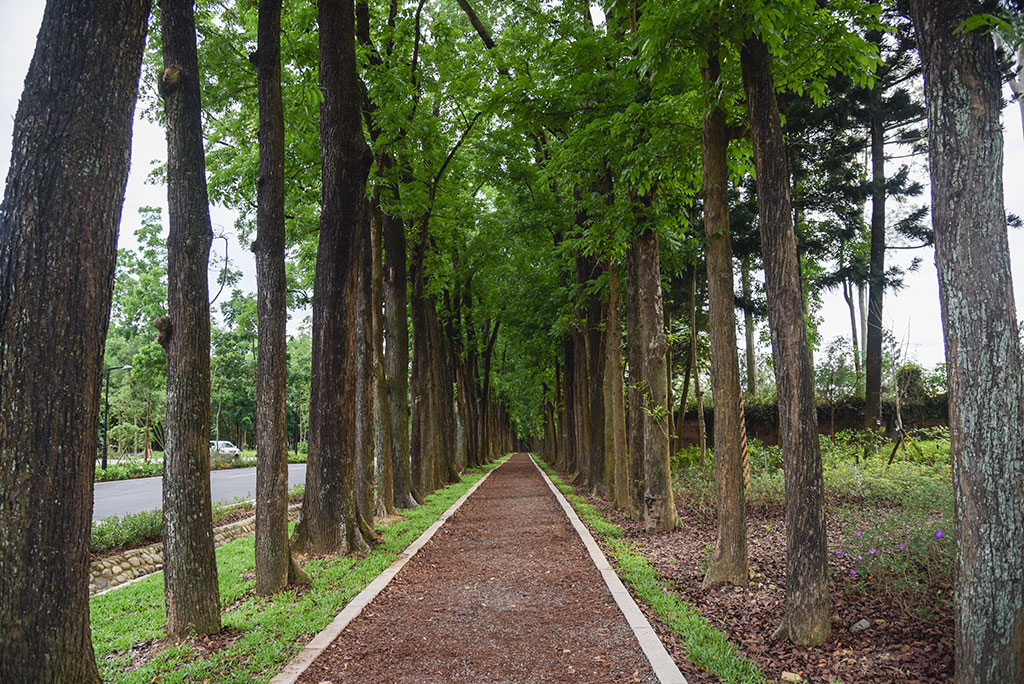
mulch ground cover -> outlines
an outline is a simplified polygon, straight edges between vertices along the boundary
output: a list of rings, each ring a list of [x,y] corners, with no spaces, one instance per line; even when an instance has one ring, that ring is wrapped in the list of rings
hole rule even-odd
[[[683,527],[671,533],[645,533],[641,524],[610,508],[603,499],[587,497],[608,519],[622,527],[637,550],[646,555],[686,601],[741,648],[743,656],[759,665],[770,682],[779,680],[783,672],[798,673],[807,683],[828,683],[840,680],[846,684],[937,683],[951,681],[953,674],[953,622],[948,603],[931,605],[932,616],[927,620],[907,613],[893,595],[852,579],[835,554],[830,554],[830,592],[833,614],[831,638],[821,647],[802,647],[770,638],[784,615],[786,546],[784,511],[781,506],[748,506],[747,512],[748,552],[751,581],[747,587],[724,586],[708,590],[700,588],[704,573],[702,563],[715,543],[716,521],[713,506],[676,501]],[[705,673],[694,672],[694,666],[682,662],[686,655],[646,607],[641,604],[690,683],[719,680]],[[833,509],[827,512],[830,549],[838,546],[842,524]],[[863,618],[871,625],[860,632],[850,629]]]
[[[528,456],[519,453],[493,473],[381,593],[333,642],[299,679],[300,684],[382,684],[456,682],[465,684],[547,682],[609,683],[658,682],[646,658],[575,531]]]

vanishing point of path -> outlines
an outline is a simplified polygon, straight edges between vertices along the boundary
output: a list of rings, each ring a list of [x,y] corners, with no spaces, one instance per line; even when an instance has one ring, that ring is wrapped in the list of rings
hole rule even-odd
[[[529,456],[520,453],[494,471],[384,589],[299,678],[299,684],[432,684],[451,682],[462,684],[554,682],[604,684],[658,681],[625,618],[577,534]]]

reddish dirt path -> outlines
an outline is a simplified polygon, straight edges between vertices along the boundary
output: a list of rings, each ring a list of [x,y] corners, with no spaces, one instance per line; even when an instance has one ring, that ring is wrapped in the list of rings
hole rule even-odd
[[[366,609],[337,638],[299,679],[300,684],[416,684],[456,682],[460,684],[558,682],[595,683],[658,682],[649,664],[582,543],[529,457],[520,453],[496,470]]]

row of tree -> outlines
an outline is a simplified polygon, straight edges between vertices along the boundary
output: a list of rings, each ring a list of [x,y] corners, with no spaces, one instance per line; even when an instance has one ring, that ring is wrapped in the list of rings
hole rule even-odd
[[[733,263],[739,261],[748,355],[756,316],[768,316],[787,476],[787,611],[778,635],[811,643],[828,637],[821,474],[807,324],[820,286],[844,285],[856,329],[855,299],[873,301],[872,285],[894,281],[859,218],[868,193],[878,202],[914,194],[906,172],[885,175],[883,142],[921,119],[909,102],[917,36],[926,76],[934,219],[944,306],[956,478],[960,495],[959,549],[989,548],[979,541],[994,538],[1009,555],[960,553],[957,673],[962,681],[1010,681],[1021,666],[1019,618],[1022,534],[1020,461],[1000,456],[1020,452],[1020,363],[1006,331],[1014,319],[999,182],[998,65],[989,35],[955,30],[964,19],[990,9],[971,2],[913,4],[912,22],[871,3],[755,2],[613,2],[474,7],[466,0],[367,0],[198,2],[164,0],[145,56],[146,0],[102,0],[85,9],[50,0],[16,125],[14,159],[0,219],[0,342],[4,351],[0,429],[0,643],[8,654],[0,673],[22,681],[94,681],[84,587],[85,549],[89,474],[96,447],[99,379],[128,136],[140,60],[148,112],[167,126],[169,208],[168,307],[157,320],[167,360],[165,515],[176,541],[168,545],[168,625],[171,633],[217,629],[216,583],[204,485],[210,418],[210,328],[206,274],[210,244],[208,198],[237,210],[257,254],[258,591],[271,592],[300,576],[290,554],[284,510],[286,428],[284,323],[290,287],[313,291],[307,492],[293,548],[331,554],[375,543],[372,514],[406,504],[512,445],[511,423],[521,436],[538,436],[551,460],[657,529],[675,525],[668,461],[691,386],[699,399],[703,329],[710,340],[721,533],[707,581],[747,581],[742,491],[734,426],[740,383],[735,333]],[[81,177],[58,181],[69,168],[104,171],[87,187],[91,202],[77,201]],[[965,344],[970,328],[993,330],[994,347]],[[67,291],[45,275],[56,271],[79,277]],[[856,156],[870,144],[873,162],[870,182]],[[48,73],[86,78],[73,88]],[[85,32],[98,21],[118,25],[109,32]],[[762,297],[753,274],[760,265],[766,274]]]

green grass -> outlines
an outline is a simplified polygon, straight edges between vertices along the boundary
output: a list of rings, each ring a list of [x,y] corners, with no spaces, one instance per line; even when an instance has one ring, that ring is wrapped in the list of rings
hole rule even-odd
[[[383,542],[365,555],[312,560],[306,568],[314,583],[301,595],[289,590],[266,599],[251,595],[254,584],[254,538],[239,539],[217,550],[221,605],[227,607],[221,618],[225,627],[240,631],[240,638],[228,647],[203,659],[186,643],[164,651],[138,669],[128,671],[132,661],[131,650],[134,645],[163,637],[164,613],[163,573],[155,573],[144,580],[90,599],[93,645],[103,681],[142,684],[153,682],[216,682],[220,684],[262,682],[271,679],[300,649],[298,639],[319,633],[355,595],[393,562],[398,555],[489,470],[505,460],[469,472],[462,481],[429,495],[424,506],[402,512],[405,518],[382,528]]]
[[[636,595],[655,611],[661,620],[682,638],[683,646],[689,658],[701,668],[730,684],[761,684],[767,681],[759,666],[742,658],[733,644],[694,609],[671,590],[671,586],[660,575],[648,559],[631,547],[621,528],[605,519],[596,508],[579,497],[571,486],[565,484],[549,465],[538,459],[540,465],[570,502],[580,517],[607,548],[612,562],[623,581],[631,587]]]

